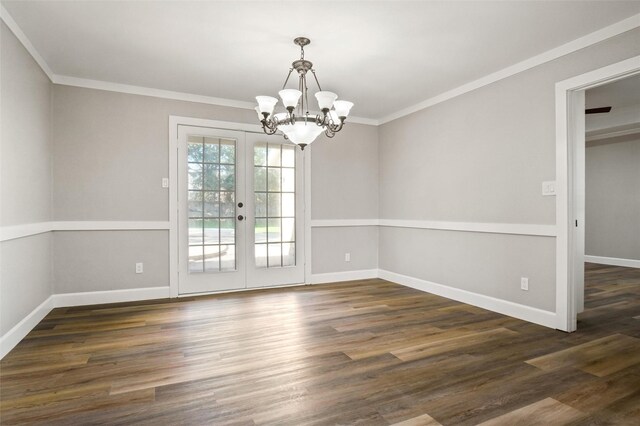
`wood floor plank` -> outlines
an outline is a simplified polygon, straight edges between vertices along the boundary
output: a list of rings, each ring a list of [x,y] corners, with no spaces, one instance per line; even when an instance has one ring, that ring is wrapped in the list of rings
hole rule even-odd
[[[440,426],[442,425],[427,414],[424,414],[417,417],[393,424],[393,426]]]
[[[627,367],[640,363],[640,339],[619,334],[615,334],[583,344],[526,361],[532,365],[545,370],[567,367],[577,368],[599,377],[603,377],[621,370]]]
[[[640,414],[640,272],[629,268],[587,265],[585,312],[578,317],[578,332],[567,334],[378,279],[185,298],[53,309],[0,363],[0,423],[62,425],[106,424],[113,425],[358,425],[420,425],[533,424],[532,419],[544,424],[633,424]]]
[[[546,426],[554,424],[560,425],[565,424],[584,417],[583,413],[575,409],[552,398],[545,398],[545,399],[505,414],[480,424],[479,426],[496,426],[525,424],[528,426]]]

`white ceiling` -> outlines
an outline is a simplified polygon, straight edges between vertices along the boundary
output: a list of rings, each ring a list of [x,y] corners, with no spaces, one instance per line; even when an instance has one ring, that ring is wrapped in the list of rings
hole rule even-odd
[[[356,102],[352,115],[377,119],[612,24],[640,12],[640,1],[587,1],[547,2],[529,1],[465,2],[427,1],[339,2],[298,0],[290,2],[211,1],[207,2],[2,1],[4,6],[55,74],[252,102],[257,94],[277,95],[292,61],[300,54],[292,39],[297,36],[308,36],[313,42],[306,48],[306,58],[314,62],[323,89],[334,91],[342,98]]]

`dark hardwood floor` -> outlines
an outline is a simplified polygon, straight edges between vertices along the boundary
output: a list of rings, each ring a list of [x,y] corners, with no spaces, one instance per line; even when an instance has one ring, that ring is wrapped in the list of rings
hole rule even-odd
[[[579,330],[570,335],[377,279],[336,284],[258,291],[193,298],[55,309],[0,363],[1,424],[55,424],[251,425],[255,424],[476,425],[640,424],[640,270],[587,264],[586,309],[579,319]]]

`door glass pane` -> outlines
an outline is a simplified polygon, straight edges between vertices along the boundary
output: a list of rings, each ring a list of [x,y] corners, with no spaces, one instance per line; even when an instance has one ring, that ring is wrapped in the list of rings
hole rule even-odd
[[[202,196],[204,199],[204,216],[213,218],[214,217],[220,217],[220,192],[207,191],[202,194]]]
[[[204,247],[204,270],[207,272],[216,272],[220,270],[220,255],[221,245],[208,245]]]
[[[189,136],[188,141],[188,162],[198,162],[202,161],[203,151],[203,137]]]
[[[188,136],[188,200],[189,218],[188,229],[189,251],[189,273],[231,271],[236,269],[235,236],[235,174],[236,140],[196,136]]]
[[[220,240],[220,223],[218,219],[207,219],[203,221],[204,227],[204,244],[206,245],[219,244]]]
[[[282,244],[278,243],[268,243],[268,267],[278,267],[282,266],[282,253],[281,248]]]
[[[282,192],[295,192],[295,168],[282,168]]]
[[[255,242],[258,243],[266,243],[267,241],[267,220],[265,219],[255,219]]]
[[[200,219],[188,219],[188,239],[189,245],[202,245],[203,241],[203,221]]]
[[[204,174],[204,181],[203,190],[211,190],[215,191],[219,190],[220,183],[219,180],[219,166],[216,164],[203,164]]]
[[[256,267],[259,268],[265,268],[268,266],[267,259],[267,244],[255,244],[255,259]]]
[[[220,155],[219,162],[222,164],[235,164],[235,140],[221,139],[220,142]]]
[[[193,190],[201,190],[203,183],[203,164],[197,164],[189,163],[188,168],[188,189]]]
[[[295,145],[263,144],[254,145],[254,173],[255,226],[254,230],[255,242],[254,251],[256,268],[268,268],[288,266],[296,266],[295,245]]]
[[[269,218],[268,221],[268,235],[267,233],[268,242],[281,242],[281,218]]]
[[[282,266],[295,266],[295,243],[282,243]]]
[[[255,191],[266,192],[267,184],[267,167],[254,167],[254,187]]]
[[[295,167],[295,146],[291,145],[282,145],[282,167],[291,167],[291,168]]]
[[[220,189],[224,190],[235,191],[235,167],[231,165],[224,165],[220,167]]]
[[[219,163],[219,140],[215,138],[209,138],[205,137],[204,140],[205,141],[204,146],[204,163]]]
[[[203,248],[200,244],[196,246],[189,246],[188,251],[189,255],[188,262],[188,267],[189,273],[203,272]]]
[[[268,170],[267,183],[269,192],[281,192],[281,175],[280,168],[275,168],[269,167]]]
[[[291,242],[295,241],[295,218],[282,218],[282,226],[281,230],[282,236],[282,241]]]
[[[203,193],[200,191],[189,191],[188,198],[188,209],[190,218],[198,218],[202,217],[203,213]]]

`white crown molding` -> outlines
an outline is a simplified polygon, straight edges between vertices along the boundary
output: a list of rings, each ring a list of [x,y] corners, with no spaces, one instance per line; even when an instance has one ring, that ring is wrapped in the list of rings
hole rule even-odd
[[[530,322],[552,328],[556,328],[557,322],[557,315],[553,312],[544,310],[464,290],[404,275],[385,270],[379,270],[378,277],[385,280],[457,301]]]
[[[632,259],[616,258],[608,257],[596,256],[584,255],[584,262],[608,265],[625,267],[634,268],[640,268],[640,260]]]
[[[640,13],[579,38],[515,64],[453,89],[378,119],[380,124],[384,124],[459,96],[543,64],[585,48],[636,28],[640,27]]]
[[[441,230],[485,233],[504,234],[539,236],[556,237],[556,225],[532,224],[504,223],[488,223],[435,221],[421,220],[407,220],[379,219],[379,225],[385,227],[411,228]]]
[[[52,81],[56,84],[84,88],[137,95],[192,102],[229,107],[254,110],[255,104],[248,102],[216,97],[206,96],[139,86],[96,80],[54,74]]]
[[[44,59],[39,53],[9,13],[4,6],[0,5],[0,17],[33,58],[48,77],[53,82],[54,78],[54,74]]]
[[[378,119],[359,117],[349,117],[348,121],[357,124],[378,126],[429,107],[506,78],[613,37],[636,28],[640,27],[640,13],[623,20],[508,67],[403,109]],[[54,84],[86,88],[177,100],[253,110],[256,105],[251,102],[241,101],[145,87],[61,75],[53,73],[46,62],[5,8],[0,5],[0,17],[17,37]]]

